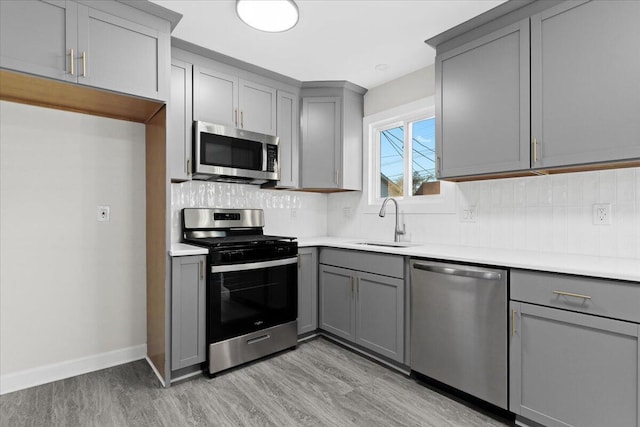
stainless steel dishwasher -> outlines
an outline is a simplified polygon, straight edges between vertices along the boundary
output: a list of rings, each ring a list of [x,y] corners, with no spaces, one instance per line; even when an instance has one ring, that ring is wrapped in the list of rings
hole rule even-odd
[[[508,409],[507,342],[508,338],[507,271],[454,264],[448,264],[416,259],[411,259],[411,369],[504,409]]]

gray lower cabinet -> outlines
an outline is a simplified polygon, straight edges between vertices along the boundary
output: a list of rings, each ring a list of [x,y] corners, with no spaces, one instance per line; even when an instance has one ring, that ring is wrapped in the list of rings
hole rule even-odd
[[[298,253],[298,333],[299,335],[315,331],[318,327],[318,315],[317,311],[318,301],[318,271],[317,248],[299,248]]]
[[[205,297],[206,281],[205,269],[206,263],[206,255],[173,257],[172,261],[171,340],[171,371],[198,364],[205,361],[206,355],[206,337],[205,332],[206,318],[205,313],[206,301]]]
[[[638,427],[640,350],[639,324],[621,321],[518,302],[512,302],[511,307],[514,321],[510,347],[510,411],[546,426],[567,426],[596,427],[608,425]]]
[[[153,99],[167,100],[170,53],[170,22],[117,2],[96,2],[78,3],[71,1],[42,1],[28,0],[19,2],[5,1],[0,2],[1,29],[0,38],[0,67]]]
[[[436,59],[436,117],[438,174],[441,178],[530,169],[529,118],[529,21],[526,19],[439,55]]]
[[[190,179],[192,150],[191,151],[192,138],[192,65],[183,61],[172,59],[171,64],[171,93],[168,108],[167,141],[170,176],[171,180],[185,180]]]
[[[531,92],[532,96],[531,131],[538,145],[534,167],[549,167],[640,158],[640,66],[639,44],[640,40],[640,1],[610,1],[564,2],[531,17]]]
[[[640,427],[640,283],[513,269],[511,273],[510,334],[510,410],[519,416],[547,426],[594,426],[614,425],[623,427]]]
[[[402,257],[327,249],[323,249],[320,254],[319,277],[319,328],[397,362],[404,363],[404,294],[403,261]],[[382,271],[397,275],[397,278],[377,273]],[[370,265],[372,271],[361,271]],[[331,263],[340,265],[328,265],[323,263]]]

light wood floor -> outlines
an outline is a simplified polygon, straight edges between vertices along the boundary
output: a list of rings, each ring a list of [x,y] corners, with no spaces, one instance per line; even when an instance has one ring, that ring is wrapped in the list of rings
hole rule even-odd
[[[213,378],[196,377],[166,389],[161,388],[146,361],[139,361],[0,396],[0,426],[8,426],[291,426],[503,426],[503,424],[423,386],[403,375],[392,371],[323,339],[315,339],[299,345],[296,349]]]

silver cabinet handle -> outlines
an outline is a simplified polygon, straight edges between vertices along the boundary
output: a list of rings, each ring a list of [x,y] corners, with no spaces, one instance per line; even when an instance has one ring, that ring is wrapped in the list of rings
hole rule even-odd
[[[234,109],[234,119],[235,125],[237,128],[238,124],[238,110],[236,109]]]
[[[82,77],[86,77],[87,76],[86,69],[86,53],[84,50],[81,55],[82,61],[82,68],[83,66],[82,73]]]
[[[437,156],[436,161],[437,159],[437,176],[440,177],[441,175],[441,160],[440,156]]]
[[[532,142],[533,148],[533,162],[536,163],[537,163],[538,159],[538,147],[537,138],[534,137]]]
[[[338,185],[339,185],[339,170],[336,169],[335,172],[335,184]]]
[[[70,73],[72,76],[75,75],[75,63],[74,50],[72,47],[70,50]]]
[[[244,128],[243,119],[243,112],[241,109],[240,114],[240,127],[243,128]]]
[[[515,336],[516,332],[517,332],[515,324],[516,311],[512,309],[512,328],[511,335],[514,336]]]
[[[464,269],[460,269],[449,267],[444,267],[425,264],[415,263],[413,266],[413,268],[420,270],[432,272],[440,274],[444,274],[451,275],[468,277],[480,279],[491,280],[500,280],[502,277],[501,273],[479,271],[477,270]]]
[[[200,261],[200,278],[203,279],[204,279],[206,273],[205,263],[204,261]]]
[[[562,291],[555,290],[553,293],[559,296],[567,296],[571,297],[580,298],[587,300],[591,300],[592,298],[591,296],[587,295],[574,293]]]

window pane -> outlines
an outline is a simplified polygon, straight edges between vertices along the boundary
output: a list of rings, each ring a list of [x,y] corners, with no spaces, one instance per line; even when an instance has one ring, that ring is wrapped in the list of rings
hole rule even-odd
[[[404,160],[404,128],[402,126],[386,130],[380,132],[380,197],[399,196],[403,196]]]
[[[435,194],[439,194],[439,183],[437,183],[435,168],[435,161],[436,157],[435,150],[435,117],[412,123],[412,195]]]

